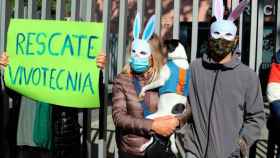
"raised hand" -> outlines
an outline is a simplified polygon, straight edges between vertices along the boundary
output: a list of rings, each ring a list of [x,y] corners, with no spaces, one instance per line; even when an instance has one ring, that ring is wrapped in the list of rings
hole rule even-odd
[[[9,62],[7,53],[5,52],[3,52],[0,57],[0,65],[6,67],[7,66]]]
[[[106,64],[106,54],[103,52],[101,52],[97,57],[96,59],[97,67],[101,69],[104,69]]]

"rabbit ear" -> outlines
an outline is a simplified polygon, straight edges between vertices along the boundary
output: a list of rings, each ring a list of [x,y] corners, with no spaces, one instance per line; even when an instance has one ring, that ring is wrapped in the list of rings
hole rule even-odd
[[[155,15],[153,15],[149,20],[145,28],[142,39],[148,41],[150,39],[154,32],[155,28]]]
[[[228,20],[233,21],[235,21],[240,15],[244,10],[249,2],[250,1],[244,0],[241,2],[240,2],[238,6],[233,10],[228,18]]]
[[[140,25],[141,21],[140,23],[140,16],[138,12],[134,20],[133,29],[133,35],[134,39],[138,39],[140,35],[141,25],[140,27],[141,23]]]
[[[212,16],[215,16],[217,20],[223,20],[224,10],[223,0],[213,0],[212,9],[213,9],[212,11],[214,15]]]

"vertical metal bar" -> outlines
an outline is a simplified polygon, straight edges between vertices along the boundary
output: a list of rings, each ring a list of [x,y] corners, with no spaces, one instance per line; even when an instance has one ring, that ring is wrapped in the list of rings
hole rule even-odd
[[[242,13],[239,18],[239,34],[238,32],[239,36],[239,43],[238,44],[239,50],[242,50],[242,33],[243,25],[242,27],[243,23],[243,13]],[[234,9],[238,6],[239,2],[239,0],[232,0],[232,6],[231,11],[233,11],[233,9]]]
[[[174,22],[173,29],[173,38],[175,39],[179,39],[180,22],[180,6],[181,0],[174,0],[174,15],[173,24]]]
[[[155,30],[156,34],[160,36],[161,34],[161,15],[162,9],[161,0],[156,0],[155,4],[155,8],[156,22],[156,28]]]
[[[232,12],[234,8],[239,4],[239,0],[232,0],[231,3],[231,10]]]
[[[84,148],[87,148],[88,153],[88,157],[90,157],[92,155],[91,138],[91,126],[92,118],[94,111],[95,110],[89,109],[85,110],[84,109],[83,115],[84,113],[83,119],[84,123],[82,124],[87,126],[85,127],[87,127],[85,132],[83,132],[84,138]],[[86,10],[85,15],[82,16],[85,17],[86,21],[93,21],[94,19],[93,15],[94,9],[94,1],[96,0],[88,0],[83,2],[84,5],[83,6],[84,8],[81,7],[81,10]]]
[[[244,18],[243,17],[243,12],[240,16],[239,21],[239,42],[238,46],[239,44],[239,49],[242,50],[244,49],[242,49],[242,45],[243,35],[242,37],[243,33],[243,22]],[[241,56],[242,58],[242,55]]]
[[[56,3],[56,18],[57,20],[61,20],[65,18],[64,17],[65,13],[64,15],[65,9],[65,0],[57,0]]]
[[[51,0],[42,0],[42,10],[41,19],[49,19],[50,17],[50,11],[51,7],[50,9]]]
[[[198,35],[198,18],[199,10],[198,12],[199,8],[199,1],[195,0],[193,2],[192,19],[192,35],[191,52],[191,61],[195,60],[196,58],[197,51]]]
[[[80,4],[80,0],[71,0],[71,20],[79,20],[79,12]]]
[[[37,7],[36,6],[36,0],[28,0],[28,18],[32,19],[35,18],[36,18]]]
[[[28,17],[28,6],[24,6],[24,19],[27,19]]]
[[[94,15],[95,9],[94,11],[95,5],[95,0],[87,0],[86,7],[86,12],[87,10],[86,15],[86,20],[89,21],[93,21],[94,19]]]
[[[5,28],[2,26],[2,17],[3,19],[2,12],[2,1],[0,1],[0,55],[3,51],[1,45],[3,44],[1,43],[5,40],[2,40],[2,34],[5,32],[2,32],[1,28]]]
[[[264,21],[264,1],[262,0],[260,0],[258,6],[258,26],[257,31],[258,29],[257,40],[257,50],[256,48],[257,52],[256,65],[256,72],[259,73],[260,66],[262,62],[263,48],[263,37]]]
[[[257,13],[258,0],[255,0],[253,3],[251,0],[251,26],[250,31],[251,29],[250,36],[250,45],[249,62],[249,67],[253,69],[253,70],[257,70],[255,69],[256,67],[256,47],[257,31],[257,15],[258,11]]]
[[[275,43],[275,48],[276,50],[274,52],[278,51],[280,48],[280,0],[276,0],[276,4],[275,2],[276,8],[275,6],[276,10],[276,15],[273,17],[277,18],[274,20],[276,20],[275,27],[276,34]]]
[[[145,0],[137,0],[137,13],[139,13],[140,17],[140,25],[143,31],[144,18],[144,14],[145,4]]]
[[[109,40],[110,22],[111,4],[111,0],[104,0],[103,17],[104,29],[104,33],[103,50],[107,53],[106,56],[108,57],[106,57],[105,76],[104,95],[104,105],[101,105],[101,106],[99,110],[99,128],[100,132],[99,137],[98,154],[98,158],[103,158],[107,157],[106,148],[107,140],[106,142],[107,137],[106,133],[107,127],[107,122],[108,94],[108,90],[109,70],[109,60],[110,62],[109,55]]]
[[[119,26],[118,43],[118,47],[117,62],[118,60],[117,69],[117,73],[121,72],[122,69],[124,64],[125,64],[126,45],[127,33],[127,15],[128,9],[127,4],[128,6],[127,0],[122,0],[124,1],[120,1],[120,5],[119,22]]]
[[[15,0],[15,18],[23,18],[24,14],[23,15],[24,11],[23,13],[24,9],[23,11],[24,7],[24,1],[22,0]]]
[[[8,0],[2,0],[0,1],[1,3],[1,7],[0,11],[1,13],[0,30],[1,34],[0,49],[0,53],[1,53],[6,50],[7,38],[7,33],[8,27],[10,16],[10,1]]]
[[[80,19],[82,20],[86,20],[87,10],[88,6],[87,5],[88,1],[92,1],[90,0],[81,0],[80,3],[79,13],[80,11],[79,15],[80,13]]]

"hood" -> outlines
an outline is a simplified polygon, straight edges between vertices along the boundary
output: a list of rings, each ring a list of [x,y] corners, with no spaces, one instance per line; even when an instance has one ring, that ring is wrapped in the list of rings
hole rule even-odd
[[[204,55],[203,53],[202,60],[203,66],[208,69],[214,69],[212,70],[223,69],[221,70],[233,69],[240,65],[241,63],[240,59],[238,58],[237,54],[233,53],[232,56],[232,60],[229,62],[224,64],[220,64],[215,61],[208,56],[209,55],[205,53]]]

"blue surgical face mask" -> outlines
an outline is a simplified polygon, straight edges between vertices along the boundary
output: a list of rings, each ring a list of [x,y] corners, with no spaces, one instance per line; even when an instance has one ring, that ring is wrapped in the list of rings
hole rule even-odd
[[[130,65],[133,71],[137,73],[142,73],[148,70],[149,66],[150,66],[149,62],[149,58],[141,58],[133,56],[131,56],[129,60]]]

